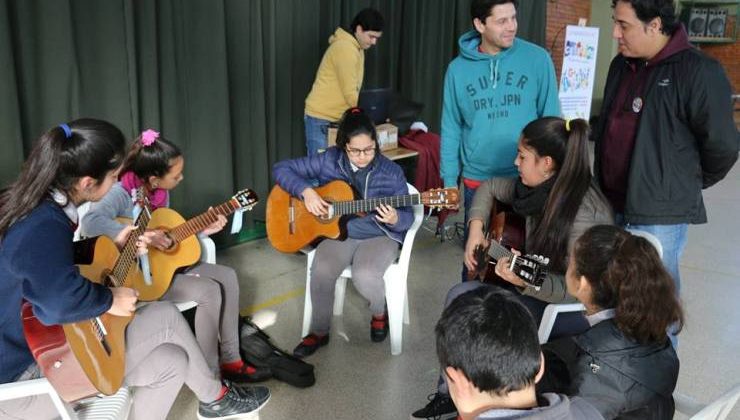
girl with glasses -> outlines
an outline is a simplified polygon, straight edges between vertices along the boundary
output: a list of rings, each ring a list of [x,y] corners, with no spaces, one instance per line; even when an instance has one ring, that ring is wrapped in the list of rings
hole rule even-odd
[[[397,257],[406,232],[413,222],[413,213],[411,207],[395,208],[381,204],[373,212],[352,217],[347,223],[347,240],[324,239],[318,246],[311,270],[311,296],[313,309],[310,332],[294,350],[294,356],[304,357],[314,353],[319,347],[328,343],[336,280],[347,265],[352,265],[353,281],[356,289],[368,300],[372,315],[370,336],[373,342],[381,342],[386,338],[388,331],[383,275],[386,269]],[[317,180],[320,186],[332,181],[341,180],[351,185],[358,197],[364,199],[408,194],[406,179],[401,168],[380,153],[376,130],[370,118],[359,108],[349,108],[344,114],[339,125],[336,144],[320,154],[276,163],[272,171],[276,182],[293,196],[302,198],[308,211],[317,216],[327,216],[331,205],[314,190],[312,180]]]

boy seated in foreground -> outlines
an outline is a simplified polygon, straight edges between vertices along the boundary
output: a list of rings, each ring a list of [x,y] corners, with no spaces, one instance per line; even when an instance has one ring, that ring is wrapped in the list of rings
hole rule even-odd
[[[581,398],[551,393],[536,395],[535,384],[544,374],[544,361],[539,345],[536,326],[529,312],[513,295],[505,291],[480,288],[459,296],[444,311],[436,327],[437,354],[452,398],[462,420],[482,419],[603,419],[598,411]]]

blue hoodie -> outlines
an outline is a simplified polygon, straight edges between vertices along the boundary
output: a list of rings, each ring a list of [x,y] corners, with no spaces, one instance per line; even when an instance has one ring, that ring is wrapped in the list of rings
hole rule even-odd
[[[529,42],[516,38],[512,46],[494,55],[483,53],[478,50],[481,40],[480,34],[473,30],[462,35],[459,40],[459,55],[449,64],[445,78],[441,138],[441,174],[445,187],[455,187],[461,171],[464,178],[482,181],[495,177],[505,177],[516,176],[517,172],[513,163],[516,153],[518,139],[524,126],[535,119],[545,116],[560,116],[560,110],[555,73],[552,61],[545,50]]]

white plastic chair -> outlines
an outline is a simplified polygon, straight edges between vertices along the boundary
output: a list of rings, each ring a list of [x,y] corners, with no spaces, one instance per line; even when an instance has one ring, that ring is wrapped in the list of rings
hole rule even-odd
[[[676,392],[673,395],[677,411],[690,416],[690,420],[723,420],[727,418],[740,397],[740,384],[736,384],[735,386],[712,402],[708,404],[703,404],[698,402],[692,398]]]
[[[580,303],[558,304],[552,304],[546,305],[538,330],[538,336],[540,344],[544,344],[548,341],[558,314],[563,313],[585,311],[585,307]],[[648,240],[656,249],[658,256],[662,258],[663,253],[663,249],[662,245],[656,236],[648,232],[640,230],[634,230],[628,229],[631,234],[642,237]]]
[[[400,354],[402,350],[402,340],[403,324],[409,324],[409,309],[407,287],[407,279],[411,253],[415,236],[423,220],[423,205],[413,205],[414,220],[405,237],[398,260],[389,266],[384,274],[385,292],[388,311],[391,354],[396,355]],[[310,290],[311,277],[310,272],[315,254],[315,249],[305,249],[301,251],[307,254],[306,286],[302,335],[305,336],[309,333],[312,309]],[[343,306],[347,280],[352,277],[351,266],[347,266],[337,280],[335,290],[334,315],[341,315],[343,311]],[[407,184],[409,194],[419,194],[418,190],[411,184]]]
[[[46,378],[39,378],[17,382],[0,384],[0,401],[4,401],[39,395],[48,395],[58,412],[61,420],[125,420],[128,416],[132,402],[129,390],[123,386],[116,394],[100,398],[94,397],[75,404],[74,408],[64,403]]]

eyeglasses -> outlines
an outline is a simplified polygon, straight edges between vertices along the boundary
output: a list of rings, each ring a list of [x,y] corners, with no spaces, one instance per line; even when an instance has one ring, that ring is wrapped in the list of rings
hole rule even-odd
[[[375,155],[376,151],[375,146],[363,149],[357,149],[349,147],[346,148],[348,154],[354,157],[359,157],[361,154],[366,156],[370,156]]]

